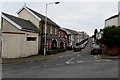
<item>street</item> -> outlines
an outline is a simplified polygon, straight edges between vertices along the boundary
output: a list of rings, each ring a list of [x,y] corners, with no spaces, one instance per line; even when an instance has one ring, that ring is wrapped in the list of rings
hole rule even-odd
[[[79,52],[74,52],[72,51],[67,54],[63,55],[60,55],[55,58],[52,58],[46,61],[31,62],[27,63],[17,64],[3,64],[2,67],[2,77],[5,78],[118,78],[118,60],[114,59],[103,59],[98,55],[90,55],[90,48],[92,43],[91,40],[90,40],[86,47],[81,51]]]

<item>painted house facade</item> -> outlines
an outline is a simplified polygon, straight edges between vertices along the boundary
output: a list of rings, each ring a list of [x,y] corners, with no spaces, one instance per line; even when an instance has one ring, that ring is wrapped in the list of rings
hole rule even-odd
[[[118,9],[119,11],[117,15],[112,16],[109,18],[105,20],[105,27],[110,26],[118,26],[119,28],[120,24],[120,9],[118,5]],[[100,44],[104,51],[106,51],[108,54],[113,55],[117,55],[115,54],[120,52],[120,48],[115,46],[111,48],[103,44]],[[99,34],[98,32],[98,39],[102,38],[103,32],[103,30],[100,30]]]
[[[120,26],[120,12],[119,10],[118,19],[118,26]]]
[[[2,32],[0,30],[0,56],[1,58],[2,48]]]
[[[119,26],[118,22],[119,20],[119,15],[118,14],[113,16],[112,16],[109,18],[105,20],[105,27],[108,26]]]
[[[77,31],[65,28],[64,28],[66,31],[68,39],[68,45],[67,46],[72,48],[73,49],[77,42],[78,44],[80,41],[80,35],[78,31],[77,33]]]
[[[118,3],[118,24],[120,27],[120,0]]]
[[[68,40],[66,31],[62,28],[59,28],[59,46],[60,44],[59,49],[66,49],[67,48]]]
[[[62,33],[66,33],[65,32],[60,30],[60,26],[58,25],[50,19],[48,17],[47,19],[47,26],[46,31],[47,31],[46,35],[47,33],[46,38],[47,39],[46,42],[47,46],[45,47],[47,47],[47,51],[54,50],[56,50],[60,48],[61,41],[62,42],[66,41],[65,40],[65,37],[61,36],[62,34],[65,35]],[[39,44],[40,49],[38,50],[43,51],[44,49],[44,43],[45,35],[44,37],[45,33],[44,30],[45,32],[45,16],[29,8],[25,6],[24,6],[17,12],[20,18],[23,18],[29,20],[35,24],[40,30],[41,32],[41,36],[40,34],[41,38],[41,42],[40,43],[42,44]],[[66,44],[65,42],[64,46]]]
[[[89,36],[86,32],[83,31],[79,32],[80,39],[79,37],[80,42],[85,39],[88,38],[89,38]]]
[[[1,23],[2,28],[1,26],[2,36],[2,53],[1,57],[6,58],[14,58],[25,57],[33,55],[37,55],[38,53],[38,36],[40,32],[40,31],[33,23],[28,20],[25,20],[11,15],[4,13],[2,13],[1,21],[2,25]]]

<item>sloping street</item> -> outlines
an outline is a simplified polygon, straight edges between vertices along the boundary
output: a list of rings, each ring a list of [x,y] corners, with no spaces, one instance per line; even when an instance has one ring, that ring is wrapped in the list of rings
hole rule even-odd
[[[79,52],[69,51],[70,52],[63,55],[63,54],[57,56],[53,55],[51,55],[56,57],[52,58],[47,59],[49,60],[43,61],[29,62],[25,63],[11,64],[3,64],[2,67],[2,77],[5,78],[118,78],[118,60],[116,59],[103,59],[99,56],[101,55],[90,55],[90,51],[92,42],[90,38],[89,42],[86,47]]]

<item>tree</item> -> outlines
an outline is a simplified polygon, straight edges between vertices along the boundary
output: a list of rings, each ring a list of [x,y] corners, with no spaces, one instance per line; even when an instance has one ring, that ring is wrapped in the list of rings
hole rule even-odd
[[[101,43],[111,48],[114,47],[120,47],[120,27],[114,26],[109,26],[103,29],[103,37],[98,41]]]

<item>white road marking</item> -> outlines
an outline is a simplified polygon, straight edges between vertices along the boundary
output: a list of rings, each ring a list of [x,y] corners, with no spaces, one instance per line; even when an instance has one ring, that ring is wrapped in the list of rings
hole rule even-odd
[[[77,63],[83,63],[85,61],[77,61]]]
[[[76,62],[66,62],[66,64],[74,64]]]
[[[72,58],[66,62],[66,64],[70,64],[75,62],[71,62],[74,58],[75,57]]]
[[[44,67],[47,67],[52,65],[44,65]]]
[[[40,67],[42,66],[33,66],[35,67],[31,67],[31,69]]]
[[[68,62],[72,61],[74,58],[75,57],[71,58],[71,59],[66,62]]]
[[[111,61],[113,60],[107,59],[103,59],[106,61]]]
[[[65,65],[63,64],[56,64],[57,66],[61,65]]]

